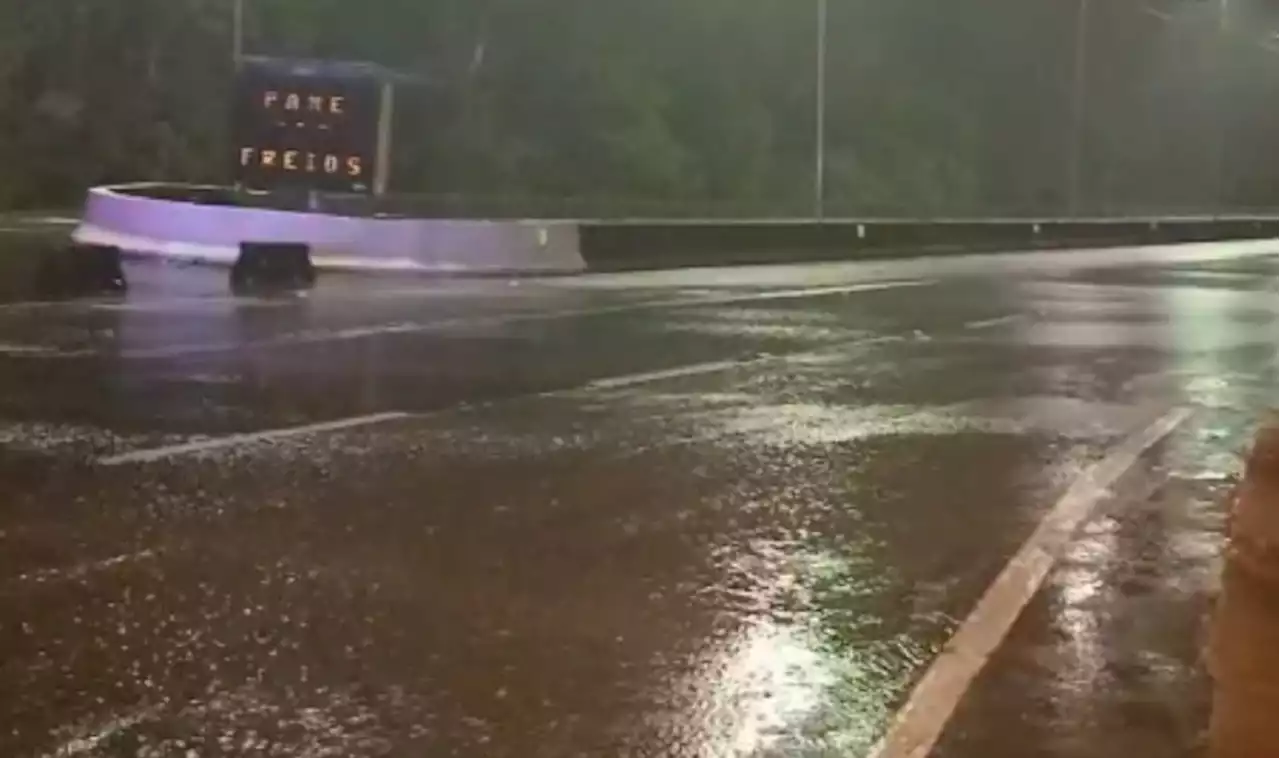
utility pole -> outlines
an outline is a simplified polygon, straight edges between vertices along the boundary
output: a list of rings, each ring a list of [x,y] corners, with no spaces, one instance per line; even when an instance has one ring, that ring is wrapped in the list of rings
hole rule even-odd
[[[815,98],[814,213],[815,218],[822,219],[825,214],[825,156],[826,62],[827,12],[827,0],[817,0],[815,69],[815,80],[816,94]]]
[[[1078,214],[1081,177],[1081,167],[1087,86],[1087,63],[1089,15],[1089,0],[1077,0],[1070,113],[1067,173],[1067,212],[1070,217]]]

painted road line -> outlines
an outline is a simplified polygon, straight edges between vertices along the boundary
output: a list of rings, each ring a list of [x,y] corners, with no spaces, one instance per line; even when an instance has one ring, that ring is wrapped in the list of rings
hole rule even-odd
[[[230,342],[185,344],[129,349],[115,353],[114,357],[130,359],[169,358],[239,350],[302,345],[361,339],[371,337],[433,332],[464,328],[480,328],[590,316],[608,315],[668,308],[711,307],[748,302],[816,297],[930,285],[934,280],[904,280],[707,296],[695,298],[669,298],[608,306],[564,309],[529,313],[510,313],[487,316],[465,316],[429,322],[407,322],[327,330],[303,331],[268,339]],[[177,305],[198,305],[202,307],[232,302],[257,307],[274,307],[294,304],[294,300],[279,301],[249,298],[181,298],[136,304],[84,301],[80,304],[96,310],[137,311],[156,311]],[[61,358],[84,357],[98,352],[90,349],[37,351],[0,350],[0,353],[23,357]],[[57,302],[0,303],[0,310],[39,307]]]
[[[743,359],[716,361],[592,380],[581,386],[478,403],[464,403],[436,410],[416,413],[399,411],[385,412],[297,426],[230,435],[127,452],[98,458],[95,463],[105,466],[152,462],[174,457],[245,445],[252,445],[275,440],[405,419],[421,419],[444,413],[470,410],[534,398],[571,397],[585,393],[618,389],[682,377],[701,375],[768,363],[780,363],[857,347],[907,340],[909,335],[883,335],[876,337],[866,337],[785,354],[751,356]]]
[[[224,311],[228,309],[259,308],[286,308],[295,306],[306,298],[270,298],[247,296],[220,297],[161,298],[128,302],[93,302],[87,304],[87,310],[124,313],[176,313],[174,314]]]
[[[169,311],[180,312],[192,310],[215,310],[220,308],[249,306],[258,307],[285,307],[303,301],[305,297],[286,297],[274,298],[254,296],[229,296],[212,295],[206,296],[172,297],[143,297],[131,300],[123,300],[118,297],[95,296],[55,300],[23,300],[0,303],[0,313],[41,309],[60,309],[68,311],[138,312],[145,313]]]
[[[386,422],[411,417],[411,413],[392,411],[352,417],[297,426],[230,435],[159,447],[132,451],[98,458],[95,463],[106,466],[151,462],[181,455],[200,453],[237,446],[258,444],[271,441]]]
[[[56,300],[32,300],[0,302],[0,312],[42,308],[61,308],[67,310],[99,310],[117,312],[153,312],[165,310],[185,310],[188,305],[208,309],[232,307],[286,307],[316,299],[326,305],[345,302],[352,302],[361,304],[398,299],[421,298],[463,298],[509,291],[492,289],[476,292],[456,287],[435,286],[410,288],[376,289],[365,291],[321,290],[304,290],[273,295],[230,295],[214,294],[179,297],[164,297],[158,296],[125,299],[101,297],[85,297]]]
[[[592,380],[581,387],[565,391],[554,391],[544,394],[552,396],[595,391],[619,389],[677,378],[681,378],[769,364],[780,364],[838,352],[852,348],[923,338],[916,334],[908,335],[895,334],[875,337],[865,337],[831,343],[820,347],[786,353],[753,355],[742,359],[715,361]]]
[[[95,305],[114,301],[96,297],[92,298],[39,300],[23,300],[0,302],[0,313],[19,312],[42,309],[65,308],[72,306],[79,308],[84,308]]]
[[[153,549],[145,549],[137,552],[124,554],[100,560],[64,567],[43,569],[18,575],[7,581],[5,586],[26,583],[40,584],[58,581],[72,581],[93,573],[113,568],[125,564],[154,558],[157,554]]]
[[[750,359],[715,361],[666,369],[605,378],[590,381],[583,387],[571,391],[573,392],[592,391],[618,389],[662,380],[707,374],[746,366],[763,359],[757,357]]]
[[[966,329],[983,329],[1012,323],[1020,321],[1027,317],[1023,314],[1011,314],[1003,316],[966,322],[963,327]]]
[[[347,302],[358,304],[416,298],[460,298],[474,296],[474,292],[459,292],[456,287],[420,287],[350,292],[309,293],[305,291],[289,297],[231,296],[216,295],[122,301],[93,298],[66,300],[41,300],[0,303],[0,311],[58,307],[119,312],[149,313],[169,310],[216,309],[230,306],[241,307],[246,306],[270,308],[291,306],[309,299],[324,304]],[[599,308],[574,309],[528,314],[506,314],[508,320],[532,320],[683,305],[714,305],[765,299],[783,299],[810,297],[930,284],[927,280],[906,279],[894,281],[767,291],[729,295],[716,293],[700,295],[696,298],[671,298]],[[464,317],[419,325],[427,329],[464,320]],[[482,317],[485,321],[502,320],[504,316]],[[481,296],[494,294],[497,290],[479,291]],[[315,335],[303,335],[303,342],[315,339]],[[541,291],[566,292],[565,287]],[[350,338],[339,334],[334,339]]]
[[[68,357],[68,356],[89,354],[88,351],[78,350],[65,350],[60,348],[48,346],[13,343],[0,343],[0,355],[28,357],[36,356],[43,357]]]
[[[695,298],[669,298],[608,306],[567,309],[529,313],[511,313],[479,317],[467,316],[431,322],[413,322],[296,333],[275,338],[235,342],[177,345],[121,351],[117,357],[136,359],[172,357],[217,352],[323,343],[374,337],[431,332],[462,328],[479,328],[573,318],[691,307],[710,307],[748,302],[816,297],[931,285],[934,280],[900,280],[894,281],[755,292]]]
[[[81,755],[98,752],[103,743],[153,717],[159,712],[159,706],[149,706],[137,709],[127,714],[109,719],[95,728],[61,744],[50,754],[45,754],[50,758],[70,758]]]
[[[683,304],[693,306],[731,304],[761,300],[774,300],[804,298],[908,287],[924,286],[933,284],[935,280],[923,279],[912,279],[884,282],[875,282],[858,284],[800,288],[781,290],[767,290],[751,293],[728,295],[718,295],[690,300]],[[657,307],[661,307],[660,300]]]
[[[1052,567],[1077,530],[1118,479],[1137,462],[1142,454],[1191,417],[1191,410],[1177,406],[1149,426],[1127,438],[1099,462],[1082,474],[1070,487],[1002,571],[921,678],[903,707],[897,712],[886,733],[869,755],[873,758],[925,758],[932,749],[959,702],[987,660],[998,647],[1021,612],[1041,586]]]
[[[0,218],[0,233],[29,234],[63,230],[64,227],[77,225],[79,220],[65,217],[51,216],[35,217],[8,216]]]

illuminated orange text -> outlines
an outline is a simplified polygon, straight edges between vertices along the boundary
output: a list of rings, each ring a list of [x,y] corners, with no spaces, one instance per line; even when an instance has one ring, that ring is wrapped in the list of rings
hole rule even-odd
[[[242,147],[239,152],[240,166],[245,167],[257,167],[281,170],[287,172],[320,173],[331,175],[342,173],[351,178],[361,177],[365,168],[362,157],[357,155],[343,155],[288,149],[281,150],[264,148]]]
[[[283,92],[276,90],[267,90],[262,93],[261,101],[262,107],[268,110],[281,110],[287,112],[299,112],[334,115],[345,115],[345,97],[340,95],[319,94],[303,92]]]

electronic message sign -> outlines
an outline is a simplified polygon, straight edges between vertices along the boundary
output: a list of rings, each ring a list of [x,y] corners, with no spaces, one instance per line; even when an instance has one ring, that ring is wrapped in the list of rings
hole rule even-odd
[[[234,175],[240,185],[253,189],[296,189],[346,193],[367,193],[373,188],[378,134],[379,84],[373,77],[343,76],[311,71],[300,73],[284,67],[244,66],[239,73],[233,109]]]

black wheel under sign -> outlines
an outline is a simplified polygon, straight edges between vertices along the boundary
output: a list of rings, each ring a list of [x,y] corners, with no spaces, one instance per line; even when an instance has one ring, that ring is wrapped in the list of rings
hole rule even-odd
[[[379,83],[373,78],[295,72],[284,69],[247,66],[239,73],[233,110],[234,175],[240,184],[251,189],[300,189],[344,193],[365,193],[371,191],[376,149],[379,100]]]

